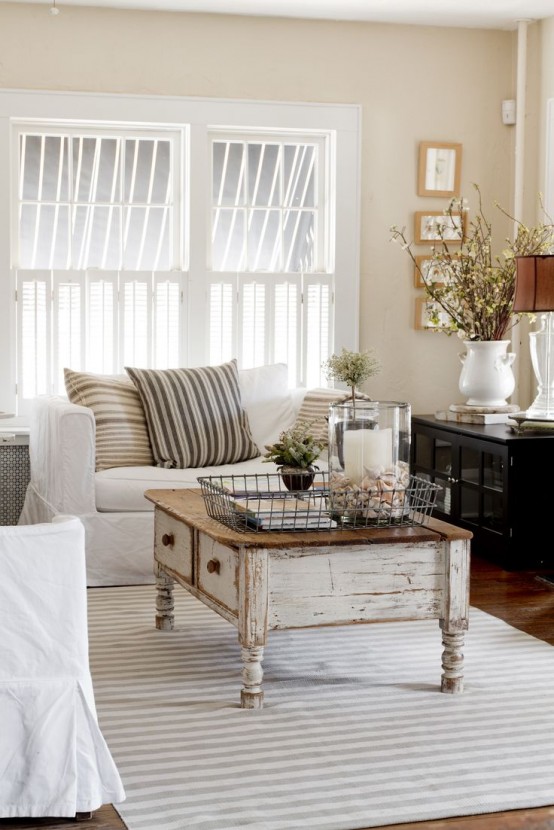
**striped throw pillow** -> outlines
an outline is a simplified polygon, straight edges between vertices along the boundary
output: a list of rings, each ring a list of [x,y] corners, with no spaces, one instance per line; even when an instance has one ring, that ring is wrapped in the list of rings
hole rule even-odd
[[[242,408],[236,359],[219,366],[157,370],[126,368],[142,399],[156,466],[167,468],[193,468],[234,463],[259,456],[260,452],[252,438],[246,413]]]
[[[310,424],[310,432],[318,443],[327,446],[329,441],[328,417],[330,404],[343,401],[350,394],[340,390],[335,390],[327,388],[314,388],[307,391],[303,400],[297,416],[295,426]]]
[[[115,467],[150,466],[154,464],[144,411],[136,388],[128,378],[79,372],[66,368],[63,373],[68,399],[73,403],[90,408],[94,414],[96,429],[96,471]]]

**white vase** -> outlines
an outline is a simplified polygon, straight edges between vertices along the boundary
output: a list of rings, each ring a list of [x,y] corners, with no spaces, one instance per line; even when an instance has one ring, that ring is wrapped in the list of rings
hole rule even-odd
[[[463,341],[467,351],[458,355],[463,365],[459,382],[460,392],[467,397],[466,404],[471,406],[488,407],[498,407],[507,405],[507,399],[512,393],[515,387],[515,378],[511,367],[516,357],[515,353],[507,353],[510,340],[497,340],[493,341]]]

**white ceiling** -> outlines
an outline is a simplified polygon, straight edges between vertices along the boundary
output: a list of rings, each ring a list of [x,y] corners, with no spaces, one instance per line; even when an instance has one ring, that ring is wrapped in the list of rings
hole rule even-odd
[[[554,16],[554,0],[30,0],[49,6],[55,4],[62,13],[65,6],[92,6],[113,8],[215,13],[340,20],[366,21],[423,25],[511,29],[517,28],[517,20],[536,20]],[[11,0],[11,2],[29,2],[29,0]]]

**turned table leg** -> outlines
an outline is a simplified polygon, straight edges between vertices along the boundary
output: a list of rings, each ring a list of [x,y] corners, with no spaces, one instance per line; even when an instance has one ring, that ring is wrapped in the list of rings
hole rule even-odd
[[[264,649],[261,645],[252,647],[241,647],[241,655],[243,664],[242,675],[244,685],[241,691],[241,708],[250,709],[259,709],[263,708],[263,698],[264,694],[262,689],[263,671],[262,664]]]
[[[156,612],[155,625],[158,630],[173,630],[174,626],[174,598],[173,594],[174,580],[170,577],[160,568],[159,564],[156,563],[155,571],[156,581]]]
[[[449,633],[443,630],[442,638],[442,642],[444,649],[442,653],[442,667],[443,671],[441,681],[441,691],[445,693],[457,694],[463,692],[463,667],[464,657],[462,652],[464,641],[464,632]]]

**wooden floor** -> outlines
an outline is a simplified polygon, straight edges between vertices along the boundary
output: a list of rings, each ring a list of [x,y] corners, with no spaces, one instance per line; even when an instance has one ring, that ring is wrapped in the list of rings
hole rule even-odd
[[[554,645],[554,583],[539,579],[540,575],[528,572],[506,572],[495,565],[473,556],[471,572],[471,604],[506,621],[513,626]],[[553,806],[531,810],[521,810],[470,817],[464,817],[404,824],[387,825],[387,830],[554,830],[554,803]],[[94,813],[91,820],[83,822],[62,819],[0,820],[0,830],[14,830],[18,828],[41,828],[45,830],[73,830],[125,830],[126,826],[121,820],[113,807],[106,805]],[[192,826],[185,830],[195,830]],[[147,830],[157,830],[153,827]]]

